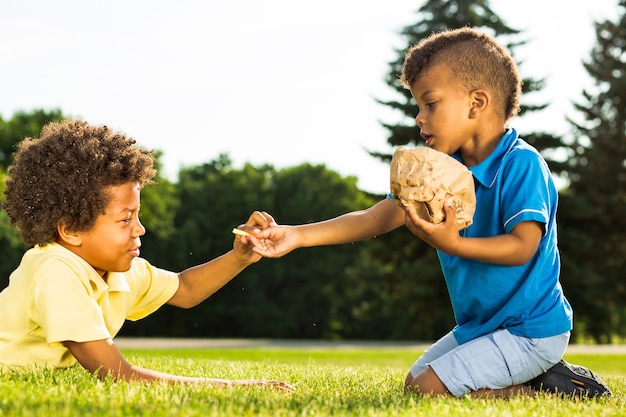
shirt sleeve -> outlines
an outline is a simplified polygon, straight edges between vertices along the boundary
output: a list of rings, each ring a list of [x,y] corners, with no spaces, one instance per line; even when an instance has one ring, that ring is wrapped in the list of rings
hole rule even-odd
[[[544,224],[544,234],[550,218],[550,214],[555,208],[555,190],[551,174],[545,162],[538,153],[528,150],[519,150],[513,151],[503,169],[503,173],[506,183],[502,188],[502,194],[501,199],[504,229],[508,234],[518,223],[526,221],[536,221]]]
[[[127,317],[128,320],[135,321],[145,317],[152,313],[169,301],[176,292],[179,285],[179,277],[177,273],[152,266],[148,261],[139,258],[134,261],[133,266],[129,272],[125,274],[131,289],[132,294],[133,304],[130,308]]]

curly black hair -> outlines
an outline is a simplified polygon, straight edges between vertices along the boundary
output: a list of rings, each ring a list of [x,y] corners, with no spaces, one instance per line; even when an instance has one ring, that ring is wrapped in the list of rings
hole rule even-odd
[[[115,132],[106,126],[93,126],[82,120],[70,120],[61,122],[52,122],[43,127],[39,138],[26,138],[18,143],[13,162],[8,169],[4,201],[2,207],[8,215],[11,226],[16,227],[23,242],[29,246],[49,244],[57,240],[57,227],[62,221],[71,231],[86,231],[93,227],[98,216],[103,214],[110,198],[106,188],[136,181],[143,186],[151,183],[156,172],[153,167],[155,159],[153,153],[136,145],[136,141],[119,132]]]
[[[464,27],[458,29],[448,30],[433,34],[407,50],[400,79],[403,87],[410,89],[413,83],[426,71],[437,65],[442,64],[449,68],[453,75],[469,90],[480,88],[488,88],[494,96],[497,114],[507,120],[517,115],[520,109],[519,104],[522,82],[518,72],[516,63],[506,49],[499,45],[493,37],[469,27]]]

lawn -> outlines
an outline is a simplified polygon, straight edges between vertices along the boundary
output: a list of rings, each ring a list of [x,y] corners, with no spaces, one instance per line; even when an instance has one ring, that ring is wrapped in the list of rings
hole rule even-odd
[[[408,368],[420,353],[407,349],[352,348],[346,349],[320,348],[263,348],[213,349],[156,349],[152,350],[124,349],[123,353],[131,362],[141,366],[177,374],[235,379],[258,378],[285,380],[297,388],[296,392],[288,393],[260,388],[217,388],[202,386],[169,386],[161,384],[115,383],[108,380],[100,381],[79,368],[61,371],[46,370],[0,375],[0,416],[223,416],[333,416],[342,415],[365,416],[546,416],[566,417],[626,416],[626,354],[579,354],[565,356],[570,362],[588,366],[601,375],[613,390],[613,398],[573,402],[547,395],[536,398],[516,398],[508,400],[479,400],[468,398],[424,398],[403,393],[402,382]]]

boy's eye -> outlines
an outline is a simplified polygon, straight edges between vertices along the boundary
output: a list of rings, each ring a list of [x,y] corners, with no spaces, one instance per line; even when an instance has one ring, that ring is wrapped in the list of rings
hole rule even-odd
[[[422,108],[426,108],[430,109],[433,108],[436,103],[436,101],[430,101],[432,102],[427,102],[422,105],[424,106],[419,106],[418,104],[418,110],[421,110]]]

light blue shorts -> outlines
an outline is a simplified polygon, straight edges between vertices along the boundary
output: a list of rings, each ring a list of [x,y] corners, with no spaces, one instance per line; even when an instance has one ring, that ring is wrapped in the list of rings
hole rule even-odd
[[[435,343],[411,366],[410,373],[414,377],[430,366],[452,394],[458,397],[482,388],[499,389],[524,383],[543,373],[561,359],[569,342],[570,332],[546,338],[528,338],[514,335],[505,329],[501,329],[463,344],[459,345],[451,331]]]

